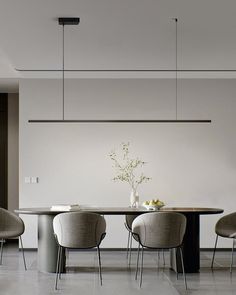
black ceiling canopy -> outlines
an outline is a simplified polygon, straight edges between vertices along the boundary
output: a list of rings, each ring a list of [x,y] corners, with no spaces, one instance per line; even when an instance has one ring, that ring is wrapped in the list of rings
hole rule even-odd
[[[80,21],[80,18],[76,17],[69,17],[63,18],[65,17],[61,17],[57,19],[59,20],[58,21],[59,25],[78,25]]]

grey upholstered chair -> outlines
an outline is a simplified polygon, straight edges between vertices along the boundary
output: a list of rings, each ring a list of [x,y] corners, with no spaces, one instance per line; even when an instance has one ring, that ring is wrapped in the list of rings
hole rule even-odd
[[[224,216],[218,220],[215,226],[215,231],[216,235],[215,246],[214,248],[211,266],[212,270],[213,268],[214,261],[216,248],[217,247],[218,237],[220,236],[225,238],[229,238],[233,240],[233,242],[231,256],[230,273],[232,273],[233,261],[234,248],[235,244],[236,232],[236,212]]]
[[[21,235],[24,233],[25,227],[23,222],[22,219],[13,213],[5,209],[1,208],[0,209],[0,231],[1,251],[0,264],[2,264],[3,249],[3,245],[6,239],[14,238],[19,237],[21,245],[23,258],[25,270],[26,270],[26,263],[25,261],[24,250]]]
[[[140,216],[136,214],[134,215],[132,215],[130,214],[125,216],[125,226],[128,232],[128,238],[127,245],[126,256],[128,260],[128,264],[130,265],[131,259],[132,243],[133,236],[132,235],[132,224],[134,219],[138,216]]]
[[[135,279],[137,279],[138,268],[139,264],[139,257],[140,245],[142,249],[141,256],[140,281],[140,288],[142,284],[143,263],[144,248],[155,249],[168,249],[175,248],[180,250],[181,260],[184,279],[186,290],[187,286],[185,273],[183,260],[183,256],[181,247],[186,228],[186,218],[183,214],[172,212],[154,212],[150,213],[143,214],[136,218],[133,222],[132,227],[132,231],[133,235],[138,237],[139,243],[138,251],[137,264],[136,270]]]
[[[62,253],[62,248],[87,249],[97,247],[100,282],[102,286],[101,262],[100,251],[99,247],[101,242],[105,236],[106,224],[104,217],[100,215],[95,213],[83,212],[70,212],[56,215],[53,221],[53,227],[55,236],[59,246],[58,251],[57,267],[56,274],[55,289],[57,289],[58,277],[61,271],[60,269]]]

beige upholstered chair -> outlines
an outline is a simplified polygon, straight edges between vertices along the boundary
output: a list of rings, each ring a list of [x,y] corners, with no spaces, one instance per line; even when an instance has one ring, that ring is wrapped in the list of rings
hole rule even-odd
[[[168,249],[175,248],[180,250],[182,267],[183,271],[185,286],[187,290],[186,278],[184,269],[183,256],[181,247],[186,228],[186,218],[183,214],[172,212],[155,212],[151,213],[142,214],[133,221],[132,228],[132,232],[134,236],[138,237],[139,243],[137,262],[136,273],[135,278],[137,279],[138,268],[139,264],[139,251],[141,246],[142,250],[141,255],[140,282],[140,288],[142,284],[143,263],[144,248],[155,249]]]
[[[131,259],[132,243],[133,236],[132,235],[132,224],[134,219],[138,216],[140,216],[136,214],[134,215],[132,215],[130,214],[125,216],[125,226],[128,232],[128,236],[127,247],[126,256],[128,260],[128,264],[130,265]]]
[[[99,247],[101,242],[105,236],[106,224],[104,217],[100,215],[95,213],[83,212],[70,212],[56,215],[53,221],[53,227],[55,236],[57,241],[59,245],[58,252],[57,267],[56,274],[55,289],[57,289],[58,278],[61,272],[60,268],[62,256],[62,248],[87,249],[97,247],[100,282],[102,286],[101,262],[100,251]]]
[[[19,237],[21,245],[23,258],[25,270],[26,270],[26,263],[25,261],[24,250],[21,235],[24,233],[25,227],[23,222],[22,219],[13,213],[5,209],[1,208],[0,209],[0,233],[1,247],[1,251],[0,264],[2,264],[3,249],[3,245],[6,239],[14,238]]]
[[[233,213],[226,215],[219,219],[215,226],[215,231],[216,235],[215,246],[214,248],[211,266],[212,270],[213,268],[214,261],[216,248],[217,247],[218,237],[220,236],[225,238],[229,238],[233,240],[233,242],[231,256],[230,272],[232,272],[233,262],[233,258],[235,242],[236,234],[236,212],[234,213]]]

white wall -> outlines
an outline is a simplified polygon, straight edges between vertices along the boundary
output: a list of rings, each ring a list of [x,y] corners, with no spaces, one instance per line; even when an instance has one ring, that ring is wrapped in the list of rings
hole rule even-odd
[[[18,208],[19,204],[19,95],[16,93],[9,93],[8,96],[8,208],[11,212]]]
[[[234,127],[236,123],[236,84],[234,80],[210,80],[193,79],[179,81],[179,119],[212,118],[212,124],[68,124],[28,124],[27,119],[61,119],[61,80],[24,79],[20,83],[20,207],[38,207],[49,206],[56,203],[76,203],[103,206],[128,206],[130,189],[125,183],[112,183],[113,170],[108,155],[111,149],[123,142],[130,142],[132,152],[148,162],[145,168],[145,174],[153,178],[150,182],[141,186],[139,192],[142,201],[158,196],[169,206],[196,206],[225,208],[225,213],[236,211],[235,199],[236,185],[236,144]],[[170,79],[74,79],[66,81],[66,119],[129,118],[175,118],[175,81]],[[107,220],[108,225],[107,236],[103,244],[104,247],[125,247],[127,235],[123,225],[123,217],[109,216]],[[213,247],[214,235],[214,225],[220,215],[201,216],[201,247]],[[24,237],[25,247],[35,247],[37,243],[37,218],[33,216],[22,216],[26,224],[26,231]],[[24,184],[24,176],[39,176],[39,184]],[[228,246],[227,241],[221,241],[220,246]]]

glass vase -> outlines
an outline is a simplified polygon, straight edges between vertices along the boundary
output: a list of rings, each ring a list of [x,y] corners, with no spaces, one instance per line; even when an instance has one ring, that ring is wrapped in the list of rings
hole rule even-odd
[[[136,191],[132,189],[130,196],[130,207],[133,208],[138,208],[139,204],[139,196],[137,192],[138,191]]]

